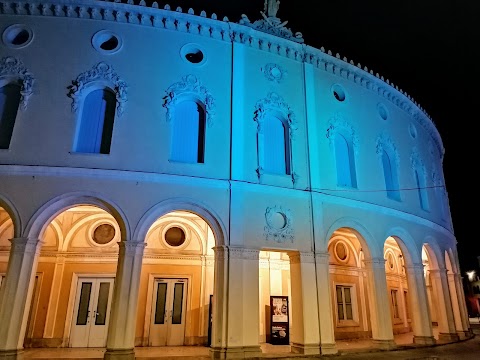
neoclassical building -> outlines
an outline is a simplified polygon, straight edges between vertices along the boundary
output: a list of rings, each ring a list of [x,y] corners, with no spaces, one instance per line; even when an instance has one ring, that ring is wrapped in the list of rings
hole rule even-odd
[[[442,167],[444,150],[441,137],[430,118],[410,96],[379,74],[325,50],[308,46],[277,17],[278,1],[267,0],[259,20],[251,21],[243,14],[238,21],[157,3],[80,0],[21,1],[2,0],[0,10],[0,358],[18,359],[25,347],[104,347],[107,359],[133,359],[136,347],[183,345],[209,346],[212,358],[257,357],[261,352],[261,344],[273,338],[270,296],[283,296],[288,304],[288,335],[292,353],[327,354],[337,353],[336,341],[366,337],[382,348],[395,348],[395,334],[410,333],[412,343],[427,344],[471,337]]]

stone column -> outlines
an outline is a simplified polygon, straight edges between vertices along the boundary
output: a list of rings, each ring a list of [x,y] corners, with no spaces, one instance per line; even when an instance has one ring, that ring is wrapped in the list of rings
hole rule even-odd
[[[333,309],[331,299],[331,288],[329,274],[329,252],[316,252],[315,255],[316,277],[316,286],[318,306],[319,336],[320,334],[320,347],[322,355],[335,354],[338,352],[335,342],[333,315]]]
[[[302,253],[296,252],[289,254],[290,264],[292,307],[293,328],[290,339],[291,347],[291,352],[309,355],[320,355],[320,348],[318,307],[316,287],[311,285],[316,282],[315,258],[313,253]]]
[[[436,297],[438,306],[438,317],[439,339],[441,341],[458,341],[459,337],[455,329],[454,317],[451,302],[446,268],[430,270],[430,274],[434,293]]]
[[[44,338],[49,339],[53,338],[57,314],[58,305],[60,301],[60,294],[61,286],[63,278],[63,274],[65,265],[66,253],[60,253],[56,255],[55,268],[53,278],[47,311],[46,320],[44,331]]]
[[[455,297],[452,297],[452,302],[455,302],[458,307],[460,323],[460,329],[456,329],[458,333],[459,331],[462,338],[468,338],[472,336],[467,312],[466,309],[466,304],[464,294],[464,289],[462,285],[462,280],[459,274],[452,273],[450,276],[453,278],[453,285]]]
[[[215,359],[256,358],[262,355],[259,340],[259,250],[223,246],[214,248],[215,252],[215,279],[213,332],[212,336],[211,357]]]
[[[413,329],[414,335],[413,342],[417,344],[435,344],[435,340],[433,333],[432,325],[428,303],[428,299],[426,285],[425,281],[423,264],[414,264],[411,266],[405,266],[409,291],[410,307],[409,307],[412,315]]]
[[[111,310],[107,339],[107,349],[104,355],[104,360],[134,360],[135,356],[134,350],[138,294],[145,242],[123,241],[119,243],[119,254]]]
[[[10,240],[11,246],[6,276],[2,284],[0,295],[0,359],[14,359],[21,358],[23,353],[23,346],[31,299],[41,243],[38,239],[22,238],[14,238]]]
[[[387,285],[385,267],[385,259],[381,258],[373,258],[369,260],[364,260],[366,268],[368,283],[368,295],[371,320],[373,342],[381,349],[391,349],[395,347],[391,312],[390,305],[390,298]]]

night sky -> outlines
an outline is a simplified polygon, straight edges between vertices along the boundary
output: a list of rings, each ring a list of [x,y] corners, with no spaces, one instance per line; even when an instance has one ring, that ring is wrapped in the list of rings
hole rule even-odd
[[[388,79],[412,96],[432,118],[442,138],[445,149],[444,172],[462,272],[479,266],[476,256],[480,256],[480,242],[474,234],[476,211],[473,201],[476,197],[478,163],[474,128],[478,127],[479,111],[473,111],[480,103],[474,96],[480,96],[479,86],[475,84],[479,78],[474,61],[478,61],[480,42],[480,0],[406,0],[337,0],[333,1],[315,0],[281,0],[278,16],[283,21],[288,20],[287,26],[294,32],[301,31],[307,44],[318,48],[322,47],[365,66]],[[180,5],[185,13],[191,6],[197,15],[204,9],[208,17],[214,11],[220,19],[227,15],[229,20],[237,22],[243,12],[253,21],[261,18],[259,11],[263,9],[264,0],[173,0],[168,2],[173,9]],[[161,8],[166,1],[158,1]]]

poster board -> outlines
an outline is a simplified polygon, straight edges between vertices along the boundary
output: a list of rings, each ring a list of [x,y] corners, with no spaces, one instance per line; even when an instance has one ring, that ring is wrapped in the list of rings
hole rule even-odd
[[[289,345],[289,311],[288,296],[270,296],[270,315],[271,317],[270,322],[271,326],[270,333],[270,343],[274,345]]]

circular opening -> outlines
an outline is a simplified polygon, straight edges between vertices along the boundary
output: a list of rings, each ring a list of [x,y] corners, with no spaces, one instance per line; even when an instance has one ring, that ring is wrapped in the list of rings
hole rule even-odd
[[[113,240],[113,239],[115,235],[115,228],[110,224],[102,224],[98,226],[94,229],[93,236],[93,240],[98,244],[103,245],[108,243]]]
[[[417,132],[416,127],[412,124],[410,124],[409,127],[409,132],[411,136],[411,137],[415,139],[417,136]]]
[[[203,59],[204,58],[203,53],[199,50],[198,50],[194,52],[190,52],[185,55],[186,60],[192,63],[196,64],[200,63]]]
[[[7,46],[14,47],[21,47],[27,45],[32,39],[32,34],[31,30],[24,25],[20,24],[16,24],[8,27],[4,32],[2,37],[3,41]]]
[[[287,222],[284,214],[280,212],[276,212],[272,214],[270,221],[271,226],[276,229],[279,230],[284,228],[285,227]]]
[[[335,247],[336,254],[339,259],[343,261],[346,260],[347,256],[347,249],[344,243],[340,242],[338,242]]]
[[[186,236],[185,235],[184,230],[178,227],[170,227],[166,232],[164,236],[165,240],[167,244],[173,247],[177,247],[182,245],[185,241]]]
[[[337,101],[343,102],[346,98],[346,95],[344,89],[340,85],[336,84],[332,87],[332,91],[333,95]]]
[[[203,64],[206,60],[205,54],[204,53],[197,44],[185,44],[181,49],[180,54],[182,58],[192,64],[199,65]]]
[[[388,112],[384,104],[378,104],[377,108],[379,115],[383,120],[387,120],[388,116]]]
[[[121,38],[116,35],[110,31],[106,30],[101,30],[94,35],[92,39],[92,44],[95,49],[100,52],[110,54],[117,52],[121,48],[122,44]]]

